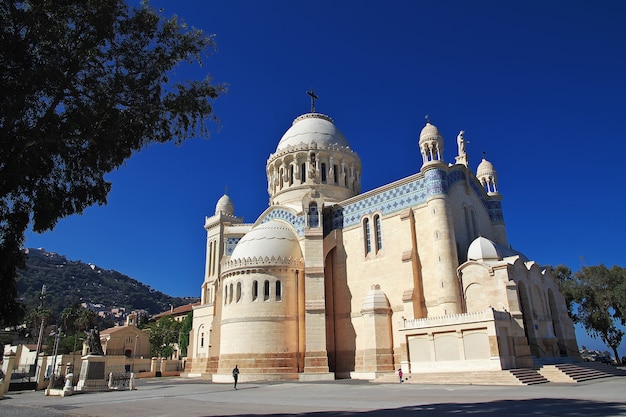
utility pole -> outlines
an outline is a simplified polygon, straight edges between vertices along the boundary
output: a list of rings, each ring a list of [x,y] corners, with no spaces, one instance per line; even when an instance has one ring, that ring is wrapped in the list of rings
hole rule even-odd
[[[41,349],[44,327],[44,321],[45,321],[43,316],[40,316],[41,320],[39,333],[36,351],[34,369],[36,380],[38,380],[38,376],[37,367],[38,363],[39,353]],[[45,297],[46,288],[45,284],[42,286],[40,300],[41,298],[41,312],[43,312]]]

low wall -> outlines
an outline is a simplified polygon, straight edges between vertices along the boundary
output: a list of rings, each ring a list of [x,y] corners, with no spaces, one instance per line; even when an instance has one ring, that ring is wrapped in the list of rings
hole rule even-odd
[[[172,376],[179,376],[183,369],[182,361],[162,358],[129,358],[122,356],[106,355],[105,360],[105,376],[111,373],[118,374],[129,372],[134,372],[137,378],[144,378]],[[76,354],[60,355],[40,356],[38,365],[44,369],[38,376],[42,379],[37,383],[37,389],[43,389],[47,387],[48,377],[63,378],[69,373],[74,374],[73,385],[77,385],[83,361],[83,356]],[[26,359],[12,355],[4,358],[3,365],[6,374],[2,390],[5,394],[9,389],[10,374],[14,371],[19,370],[19,363],[28,363]]]

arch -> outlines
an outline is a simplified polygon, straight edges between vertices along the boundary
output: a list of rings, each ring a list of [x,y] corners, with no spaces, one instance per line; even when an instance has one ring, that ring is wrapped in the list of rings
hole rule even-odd
[[[370,222],[369,218],[365,218],[363,221],[364,245],[365,244],[364,248],[365,250],[365,256],[369,255],[371,252],[371,239]]]
[[[254,280],[252,283],[252,301],[256,301],[258,298],[258,281]]]
[[[276,301],[282,301],[282,285],[280,280],[277,280],[275,284],[275,295]]]
[[[294,184],[294,165],[292,164],[290,164],[289,169],[289,184],[290,186]]]
[[[233,286],[232,282],[229,286],[229,298],[228,302],[229,304],[232,303],[233,299]]]
[[[310,228],[314,228],[319,227],[319,213],[317,203],[314,201],[309,203],[308,214],[308,223]]]
[[[472,229],[469,211],[469,209],[465,204],[463,207],[465,223],[468,246],[474,240],[473,236],[474,234]]]
[[[470,211],[472,226],[472,234],[473,232],[472,241],[479,235],[479,233],[476,218],[476,213],[473,207],[472,208],[471,206]]]
[[[213,259],[214,243],[213,241],[209,241],[209,248],[208,261],[207,274],[208,276],[212,275],[213,267]]]
[[[236,289],[236,302],[240,302],[242,294],[242,286],[241,282],[237,282]]]
[[[306,179],[306,162],[301,163],[300,180],[301,184],[305,183]]]
[[[204,332],[205,334],[204,324],[203,324],[198,327],[198,328],[196,336],[196,352],[199,352],[199,350],[204,348]]]
[[[321,181],[322,183],[326,183],[327,182],[327,178],[326,163],[321,163]]]
[[[264,301],[268,301],[269,300],[270,292],[270,285],[269,280],[265,280],[264,282],[263,299]]]
[[[556,299],[552,288],[548,288],[548,301],[549,309],[551,317],[552,327],[554,334],[557,340],[558,352],[560,356],[567,356],[567,350],[566,343],[562,329],[562,324],[560,318],[559,310],[557,306]]]
[[[520,300],[520,308],[522,315],[523,326],[525,335],[528,341],[532,355],[538,357],[540,356],[539,351],[539,347],[537,343],[535,328],[534,329],[535,322],[533,319],[532,314],[533,308],[529,297],[528,290],[524,282],[520,281],[517,284],[519,300]]]
[[[376,244],[376,252],[378,253],[382,248],[382,236],[381,223],[380,216],[381,215],[377,214],[374,217],[374,225]]]

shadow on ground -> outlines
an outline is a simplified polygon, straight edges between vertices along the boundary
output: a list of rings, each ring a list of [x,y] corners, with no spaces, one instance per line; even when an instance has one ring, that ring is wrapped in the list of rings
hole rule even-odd
[[[609,417],[626,416],[626,403],[613,403],[589,401],[556,399],[530,399],[528,400],[508,400],[478,403],[452,403],[428,404],[405,407],[394,409],[384,409],[361,412],[338,411],[334,412],[320,412],[289,414],[272,414],[276,417],[380,417],[386,416],[401,417],[431,416],[456,417],[461,415],[480,416],[508,416],[527,416],[589,417]],[[263,414],[245,414],[237,417],[257,417]]]

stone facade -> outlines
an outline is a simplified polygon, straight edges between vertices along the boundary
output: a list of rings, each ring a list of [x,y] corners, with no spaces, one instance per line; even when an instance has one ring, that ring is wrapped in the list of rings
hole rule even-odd
[[[578,352],[573,327],[553,276],[520,253],[509,248],[495,169],[484,158],[475,174],[469,169],[463,136],[459,134],[459,154],[454,165],[443,162],[444,140],[435,126],[427,122],[417,144],[423,160],[420,172],[361,194],[361,162],[330,117],[310,112],[297,118],[281,139],[275,153],[269,156],[266,171],[271,205],[250,225],[235,215],[234,204],[226,194],[219,199],[214,215],[206,218],[207,243],[206,266],[200,305],[195,306],[186,373],[229,383],[233,366],[240,366],[240,381],[281,379],[324,380],[336,378],[370,379],[402,368],[405,374],[447,370],[489,370],[531,366],[537,361],[576,359]]]

